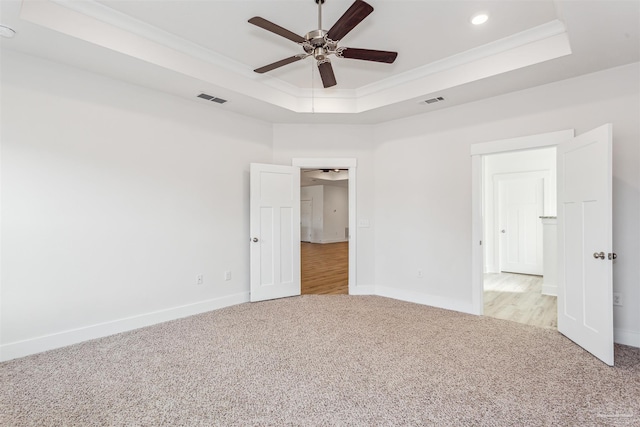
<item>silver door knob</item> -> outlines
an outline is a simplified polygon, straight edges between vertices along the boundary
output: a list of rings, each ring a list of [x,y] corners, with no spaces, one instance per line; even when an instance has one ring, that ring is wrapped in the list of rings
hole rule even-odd
[[[507,232],[505,231],[507,230],[503,229],[502,228],[501,233],[505,234]]]
[[[615,253],[608,253],[608,258],[609,260],[613,260],[617,259],[617,254]]]
[[[596,252],[593,254],[594,258],[599,259],[597,258],[604,260],[605,256],[604,252]]]
[[[258,238],[256,237],[255,237],[251,240],[254,242],[258,242]]]

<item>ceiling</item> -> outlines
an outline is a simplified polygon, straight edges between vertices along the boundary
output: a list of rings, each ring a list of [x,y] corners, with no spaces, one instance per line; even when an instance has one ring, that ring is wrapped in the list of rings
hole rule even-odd
[[[302,36],[317,27],[317,6],[314,0],[269,1],[221,0],[1,0],[0,23],[16,30],[14,39],[1,38],[1,50],[10,49],[45,58],[192,100],[214,110],[229,110],[271,122],[300,123],[376,123],[428,112],[638,61],[640,57],[640,2],[636,0],[501,1],[465,0],[368,0],[375,10],[339,42],[340,46],[397,51],[399,56],[393,65],[333,57],[332,62],[338,84],[332,88],[323,88],[314,62],[310,57],[264,74],[253,73],[254,69],[302,52],[302,48],[289,40],[248,23],[249,17],[260,16]],[[353,1],[327,0],[322,8],[323,28],[328,30]],[[470,18],[478,12],[487,12],[490,21],[480,26],[471,25]],[[203,92],[229,101],[221,105],[196,97]],[[423,101],[441,96],[444,100],[428,104]]]
[[[302,169],[300,176],[301,186],[324,185],[330,185],[342,187],[348,187],[349,172],[345,169]]]

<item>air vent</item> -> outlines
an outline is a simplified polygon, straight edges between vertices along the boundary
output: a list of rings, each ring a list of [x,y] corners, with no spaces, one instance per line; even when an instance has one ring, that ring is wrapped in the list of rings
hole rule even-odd
[[[434,98],[428,99],[422,102],[426,104],[431,104],[439,102],[444,101],[444,98],[442,97],[436,97]]]
[[[204,93],[202,93],[196,96],[199,98],[201,98],[203,99],[221,104],[225,103],[228,101],[227,100],[220,98],[215,97]]]

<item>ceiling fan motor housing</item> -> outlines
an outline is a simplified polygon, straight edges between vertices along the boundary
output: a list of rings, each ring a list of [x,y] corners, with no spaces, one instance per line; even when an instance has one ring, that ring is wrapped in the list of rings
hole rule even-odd
[[[327,31],[326,30],[318,29],[319,30],[315,30],[311,31],[305,35],[305,39],[315,47],[324,45],[325,43],[325,37],[327,33]]]

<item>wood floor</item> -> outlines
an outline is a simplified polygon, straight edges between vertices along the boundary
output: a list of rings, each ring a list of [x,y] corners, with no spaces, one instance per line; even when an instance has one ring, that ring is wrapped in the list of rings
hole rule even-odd
[[[321,244],[301,242],[301,292],[303,295],[308,294],[323,294],[327,295],[344,294],[348,294],[348,242]]]
[[[484,274],[484,314],[488,316],[546,328],[557,328],[557,308],[556,297],[541,294],[543,280],[541,276],[535,276],[508,273]]]
[[[488,316],[548,328],[557,328],[557,318],[556,297],[541,295],[542,277],[507,273],[498,274],[484,274],[484,314]],[[338,294],[348,294],[348,242],[325,244],[320,244],[301,242],[301,291],[302,295],[315,294],[333,295]]]

